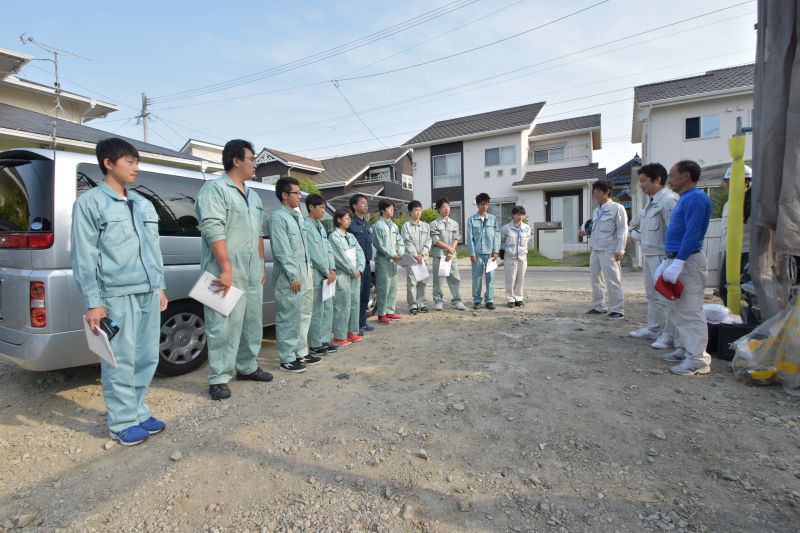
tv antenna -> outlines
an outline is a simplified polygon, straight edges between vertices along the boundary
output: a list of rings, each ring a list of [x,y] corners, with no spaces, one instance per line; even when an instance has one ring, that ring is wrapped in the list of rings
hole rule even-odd
[[[60,113],[65,113],[61,104],[61,88],[59,74],[59,55],[62,54],[79,58],[87,61],[91,61],[91,59],[78,53],[52,46],[37,40],[33,37],[24,33],[19,36],[22,45],[31,44],[39,48],[52,55],[52,59],[36,59],[38,60],[51,61],[54,66],[54,79],[55,105],[52,112],[53,120],[50,121],[51,129],[51,149],[56,150],[57,128],[57,122]]]

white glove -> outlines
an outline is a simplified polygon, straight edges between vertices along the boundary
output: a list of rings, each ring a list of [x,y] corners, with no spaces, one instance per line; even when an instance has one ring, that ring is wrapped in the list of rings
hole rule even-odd
[[[658,279],[663,273],[668,264],[668,260],[664,259],[657,268],[654,275],[655,279],[654,282],[658,280]]]
[[[664,280],[670,283],[675,283],[680,275],[682,271],[685,261],[682,260],[674,259],[670,265],[664,270],[663,275]]]
[[[640,241],[641,237],[641,233],[637,230],[634,229],[630,231],[630,236],[632,240],[636,241]]]

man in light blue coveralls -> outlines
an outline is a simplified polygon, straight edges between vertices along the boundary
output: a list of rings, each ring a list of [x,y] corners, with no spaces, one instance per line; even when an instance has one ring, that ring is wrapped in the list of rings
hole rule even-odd
[[[281,370],[297,373],[304,372],[307,366],[319,364],[322,359],[308,352],[307,340],[313,308],[313,276],[307,234],[302,215],[299,209],[302,194],[297,179],[290,177],[282,177],[276,182],[275,193],[282,205],[271,214],[268,220],[268,227],[274,264],[273,269],[273,280],[275,291],[276,313],[276,338]]]
[[[403,241],[396,225],[393,220],[394,212],[394,205],[390,200],[380,199],[378,206],[381,218],[373,224],[373,242],[377,252],[375,260],[376,276],[376,304],[379,323],[388,324],[393,320],[399,320],[401,317],[395,313],[397,283],[398,263],[405,250]]]
[[[494,296],[494,281],[495,271],[486,273],[486,266],[490,259],[496,261],[500,246],[500,228],[495,216],[488,212],[490,197],[485,193],[480,193],[476,197],[478,212],[470,216],[467,220],[464,235],[469,252],[472,265],[472,287],[473,309],[479,309],[481,304],[481,297],[482,281],[485,276],[486,288],[484,299],[486,308],[491,310],[496,309],[493,302]]]
[[[255,162],[253,146],[248,141],[236,139],[228,142],[223,149],[222,158],[225,173],[222,177],[205,183],[198,195],[195,208],[202,236],[201,267],[216,277],[215,285],[226,294],[232,285],[245,292],[227,317],[207,306],[204,310],[205,324],[208,345],[209,375],[209,394],[214,401],[230,398],[231,392],[227,384],[233,377],[235,370],[237,379],[264,382],[272,381],[273,375],[258,368],[257,357],[261,348],[263,321],[263,285],[266,280],[264,257],[264,213],[261,198],[244,184],[255,174]]]
[[[103,391],[111,438],[127,446],[138,444],[165,428],[165,423],[151,416],[144,399],[155,372],[159,358],[160,312],[166,309],[168,302],[164,289],[163,263],[159,245],[158,216],[151,202],[126,187],[135,182],[138,172],[138,151],[129,143],[116,137],[100,141],[96,148],[97,159],[105,178],[99,186],[81,195],[74,204],[71,237],[71,259],[74,278],[82,295],[88,324],[97,335],[103,319],[112,319],[120,329],[111,339],[111,347],[117,362],[117,367],[101,361]]]
[[[322,296],[323,283],[329,285],[337,280],[334,254],[328,239],[328,233],[322,222],[325,212],[325,200],[321,195],[311,194],[306,197],[305,202],[309,216],[305,221],[306,230],[313,273],[313,307],[308,336],[308,343],[312,354],[319,356],[337,352],[337,348],[331,344],[333,326],[334,298],[323,301]]]

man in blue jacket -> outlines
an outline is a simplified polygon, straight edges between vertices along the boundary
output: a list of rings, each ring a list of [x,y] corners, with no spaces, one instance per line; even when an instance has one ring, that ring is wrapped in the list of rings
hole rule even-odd
[[[681,195],[671,215],[666,234],[665,245],[666,259],[655,273],[656,280],[661,274],[666,282],[674,283],[679,280],[685,285],[681,296],[674,301],[675,320],[679,341],[675,343],[679,348],[664,357],[665,361],[679,363],[669,369],[677,375],[696,375],[709,373],[711,359],[706,350],[708,334],[703,305],[707,261],[702,249],[711,214],[711,202],[706,194],[696,188],[700,175],[700,167],[695,161],[680,161],[671,168],[669,175],[669,183],[672,190]]]
[[[472,287],[473,309],[479,309],[481,304],[482,281],[485,275],[486,285],[484,299],[486,308],[491,310],[496,309],[493,302],[494,296],[494,281],[495,271],[486,272],[487,263],[491,260],[497,260],[500,246],[500,227],[495,216],[488,212],[490,197],[485,193],[480,193],[476,197],[478,212],[470,216],[467,220],[464,234],[472,265]]]
[[[367,313],[372,283],[372,277],[370,264],[373,258],[373,243],[372,230],[368,221],[369,207],[366,197],[362,194],[355,194],[350,198],[349,203],[350,208],[353,213],[352,222],[348,231],[353,234],[361,247],[365,257],[365,267],[360,279],[361,289],[360,295],[359,326],[361,334],[375,330],[374,326],[367,324]]]

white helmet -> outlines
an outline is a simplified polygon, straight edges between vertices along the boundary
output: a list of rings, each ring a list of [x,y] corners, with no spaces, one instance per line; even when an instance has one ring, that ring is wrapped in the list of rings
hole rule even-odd
[[[744,178],[747,180],[752,180],[752,170],[750,166],[746,165],[744,165]],[[726,171],[724,177],[724,181],[729,181],[731,176],[731,168],[733,167],[729,167]]]

